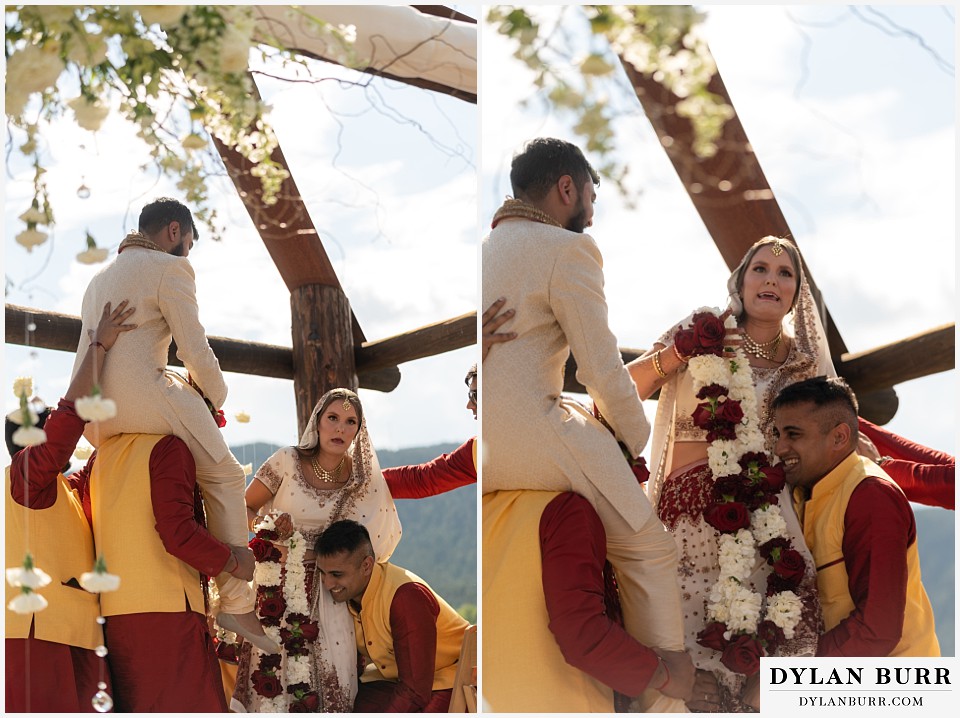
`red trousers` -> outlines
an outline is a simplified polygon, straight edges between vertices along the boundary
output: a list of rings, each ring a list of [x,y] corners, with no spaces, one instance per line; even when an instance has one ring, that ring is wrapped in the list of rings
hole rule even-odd
[[[38,713],[94,712],[91,701],[97,690],[97,684],[100,680],[101,659],[91,650],[35,639],[31,628],[31,637],[24,639],[5,639],[5,709],[7,713]],[[103,681],[110,687],[111,681],[105,663]]]
[[[376,681],[359,684],[358,693],[354,706],[354,713],[375,713],[388,712],[388,708],[393,699],[397,684],[389,681]],[[421,710],[412,712],[437,713],[447,713],[452,695],[452,689],[432,691],[431,699]]]
[[[204,616],[191,610],[178,613],[144,613],[108,617],[105,626],[105,638],[113,681],[116,712],[227,712],[219,665]]]

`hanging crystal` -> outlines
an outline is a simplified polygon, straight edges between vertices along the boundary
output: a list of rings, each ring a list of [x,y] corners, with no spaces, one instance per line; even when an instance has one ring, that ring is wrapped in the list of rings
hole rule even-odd
[[[92,699],[92,706],[97,712],[104,713],[110,711],[113,707],[113,701],[109,694],[102,690],[98,690]]]

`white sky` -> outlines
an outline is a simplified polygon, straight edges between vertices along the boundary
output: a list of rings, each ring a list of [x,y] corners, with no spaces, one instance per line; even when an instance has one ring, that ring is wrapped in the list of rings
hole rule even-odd
[[[478,300],[476,180],[478,117],[476,105],[396,83],[373,78],[370,89],[338,87],[334,81],[311,85],[257,80],[264,99],[274,106],[270,117],[293,174],[352,307],[369,341],[381,339],[472,311]],[[89,267],[73,261],[88,226],[100,245],[115,249],[145,203],[160,195],[183,197],[170,182],[138,169],[147,157],[127,124],[113,115],[95,136],[64,121],[51,129],[45,155],[53,201],[58,220],[53,241],[27,254],[13,239],[23,226],[16,217],[28,207],[31,190],[29,169],[13,155],[5,186],[5,272],[9,281],[6,302],[78,315],[86,283],[103,265]],[[224,178],[210,186],[221,220],[227,227],[222,244],[215,244],[203,232],[190,257],[197,276],[200,316],[208,334],[291,346],[289,294],[230,182]],[[478,357],[475,346],[402,365],[400,386],[390,394],[361,390],[373,442],[380,449],[463,441],[478,430],[471,413],[466,410],[465,372]],[[262,441],[288,445],[297,441],[293,381],[226,374],[230,392],[224,408],[229,422],[223,432],[229,444]],[[68,385],[72,354],[6,345],[4,381],[9,388],[15,375],[34,375],[36,391],[48,404],[55,404]],[[365,82],[371,78],[320,62],[312,64],[314,76],[334,76]],[[80,200],[75,193],[82,180],[92,189],[90,199]],[[253,417],[249,424],[237,424],[232,415],[242,409]],[[5,412],[17,406],[11,390],[5,391]]]
[[[955,320],[955,93],[953,9],[945,7],[879,7],[881,12],[918,35],[950,65],[947,73],[914,40],[890,36],[854,16],[847,7],[708,6],[705,33],[725,83],[772,188],[850,351],[863,351]],[[603,253],[611,325],[622,346],[646,348],[666,329],[699,305],[725,303],[727,269],[635,99],[625,93],[619,105],[635,107],[638,113],[617,123],[620,158],[629,164],[632,187],[643,189],[636,209],[628,210],[610,183],[601,184],[592,233]],[[578,143],[566,118],[545,111],[539,102],[520,110],[519,101],[532,95],[531,74],[510,57],[513,46],[485,27],[481,37],[482,156],[481,213],[485,233],[494,209],[509,191],[510,156],[529,138],[553,135]],[[897,385],[900,407],[888,428],[927,445],[955,454],[955,370]],[[578,28],[578,9],[567,8],[567,27]],[[859,10],[870,22],[885,23],[869,10]],[[648,401],[648,415],[653,417],[655,405]]]

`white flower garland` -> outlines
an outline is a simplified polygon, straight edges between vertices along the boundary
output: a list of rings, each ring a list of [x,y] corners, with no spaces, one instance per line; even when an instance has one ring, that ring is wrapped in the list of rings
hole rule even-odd
[[[707,608],[708,620],[724,623],[731,634],[739,632],[755,634],[762,619],[770,620],[782,629],[786,638],[792,638],[801,617],[801,603],[793,591],[778,592],[766,600],[766,612],[762,609],[764,594],[748,589],[748,579],[759,557],[756,548],[774,538],[787,538],[786,525],[778,506],[771,505],[752,512],[750,529],[741,529],[735,534],[721,534],[718,539],[718,556],[720,574],[710,593]],[[720,357],[710,354],[692,357],[688,364],[695,394],[708,385],[715,384],[726,388],[726,400],[739,401],[744,416],[737,426],[735,440],[714,440],[708,447],[708,462],[715,479],[739,474],[743,471],[739,463],[744,454],[765,451],[765,442],[761,431],[752,371],[744,353],[738,346],[731,356]],[[731,316],[724,321],[726,329],[737,329],[736,319]],[[699,309],[719,315],[715,308]]]
[[[281,629],[290,627],[288,617],[292,614],[309,615],[309,604],[306,592],[306,570],[303,563],[307,548],[305,539],[299,530],[295,530],[289,540],[278,543],[287,549],[287,559],[282,569],[280,562],[269,561],[255,562],[254,581],[259,586],[270,587],[280,585],[284,568],[285,574],[283,593],[286,608],[280,626],[263,626],[264,633],[276,643],[281,644]],[[292,656],[288,654],[283,668],[282,692],[274,698],[261,697],[258,713],[285,713],[289,711],[290,695],[286,692],[289,685],[310,682],[310,656]],[[270,512],[260,520],[258,529],[275,530],[275,519],[278,514]],[[251,674],[259,668],[261,659],[266,653],[252,645],[251,664]]]

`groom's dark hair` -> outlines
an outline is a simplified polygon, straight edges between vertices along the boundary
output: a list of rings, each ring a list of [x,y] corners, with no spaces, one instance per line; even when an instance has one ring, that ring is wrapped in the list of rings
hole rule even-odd
[[[364,555],[375,556],[368,530],[361,524],[353,520],[345,519],[332,523],[318,538],[314,547],[316,554],[322,557],[327,557],[341,553],[353,554],[360,549],[364,549]]]
[[[564,175],[570,175],[576,184],[579,191],[588,180],[599,186],[599,175],[586,159],[580,149],[571,143],[555,138],[537,138],[528,142],[522,151],[513,158],[510,177],[514,198],[539,201],[546,197],[551,187]]]
[[[191,229],[195,243],[199,238],[199,233],[194,221],[190,209],[176,199],[165,197],[161,197],[144,206],[139,217],[138,228],[141,232],[149,236],[167,227],[171,222],[176,221],[180,224],[182,230]]]

